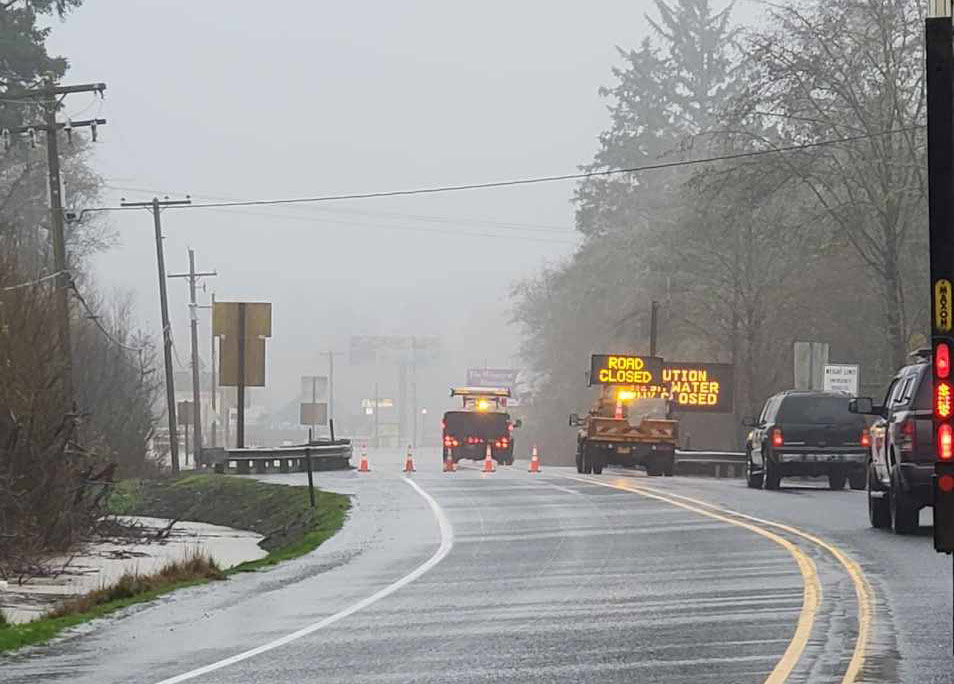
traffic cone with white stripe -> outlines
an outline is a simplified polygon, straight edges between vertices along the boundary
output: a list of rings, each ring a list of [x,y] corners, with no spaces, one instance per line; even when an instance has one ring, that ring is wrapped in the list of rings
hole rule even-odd
[[[486,453],[484,462],[482,472],[486,473],[495,472],[496,470],[496,463],[492,457],[492,449],[490,444],[488,442],[486,449]]]
[[[532,448],[532,453],[529,466],[529,473],[537,473],[541,472],[540,467],[540,461],[538,453],[537,447],[535,444]]]
[[[444,458],[443,472],[456,472],[457,467],[455,461],[451,455],[447,455],[445,459]]]
[[[404,466],[403,471],[404,473],[413,472],[416,470],[414,466],[413,458],[412,449],[411,445],[408,445]]]
[[[369,462],[367,454],[367,447],[363,445],[361,452],[361,457],[359,463],[358,472],[370,472]]]

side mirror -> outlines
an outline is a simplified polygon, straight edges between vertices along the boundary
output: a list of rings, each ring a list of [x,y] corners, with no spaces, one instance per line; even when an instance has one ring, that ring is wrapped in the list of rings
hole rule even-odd
[[[516,419],[513,425],[515,429],[518,429],[522,427],[522,419]]]
[[[746,427],[754,427],[758,425],[757,420],[753,417],[744,417],[742,420],[742,425]]]
[[[872,398],[868,397],[857,397],[849,400],[849,411],[852,413],[866,415],[880,415],[881,411],[875,408]]]
[[[577,427],[580,423],[580,419],[578,414],[574,413],[569,415],[569,427]]]

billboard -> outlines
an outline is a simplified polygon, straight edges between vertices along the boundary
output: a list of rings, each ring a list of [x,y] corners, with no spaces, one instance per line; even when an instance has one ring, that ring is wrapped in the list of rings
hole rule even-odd
[[[648,356],[615,354],[593,354],[591,358],[591,365],[589,377],[589,385],[656,385],[661,382],[663,362],[661,358]]]
[[[413,361],[417,363],[428,363],[438,359],[440,350],[440,338],[431,336],[372,336],[356,335],[351,337],[349,347],[349,357],[351,365],[357,364],[374,363],[378,361],[397,360]]]
[[[512,388],[515,386],[517,377],[519,371],[515,369],[485,368],[473,368],[467,370],[467,378],[466,385],[472,387],[507,387]]]

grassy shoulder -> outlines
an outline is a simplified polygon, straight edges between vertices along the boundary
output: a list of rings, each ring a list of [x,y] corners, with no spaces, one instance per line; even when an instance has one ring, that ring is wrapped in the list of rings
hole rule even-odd
[[[0,653],[47,641],[66,629],[137,603],[149,601],[176,589],[228,578],[230,574],[252,571],[303,555],[313,550],[338,531],[343,524],[349,507],[349,497],[327,492],[319,492],[314,510],[310,506],[307,488],[272,484],[221,475],[187,474],[175,478],[122,482],[110,503],[112,511],[119,514],[174,518],[251,530],[265,536],[260,545],[270,553],[264,558],[239,565],[224,572],[208,559],[198,556],[168,565],[153,575],[124,575],[117,583],[68,601],[42,618],[23,624],[8,624],[0,613]]]

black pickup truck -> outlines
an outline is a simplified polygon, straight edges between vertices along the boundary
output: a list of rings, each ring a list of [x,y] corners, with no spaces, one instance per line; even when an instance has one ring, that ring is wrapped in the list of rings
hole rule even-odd
[[[778,490],[782,476],[827,476],[831,490],[843,489],[847,480],[852,489],[864,489],[870,437],[863,417],[849,411],[849,395],[838,392],[788,390],[777,394],[767,400],[758,419],[746,419],[746,424],[752,428],[746,442],[748,487]]]

